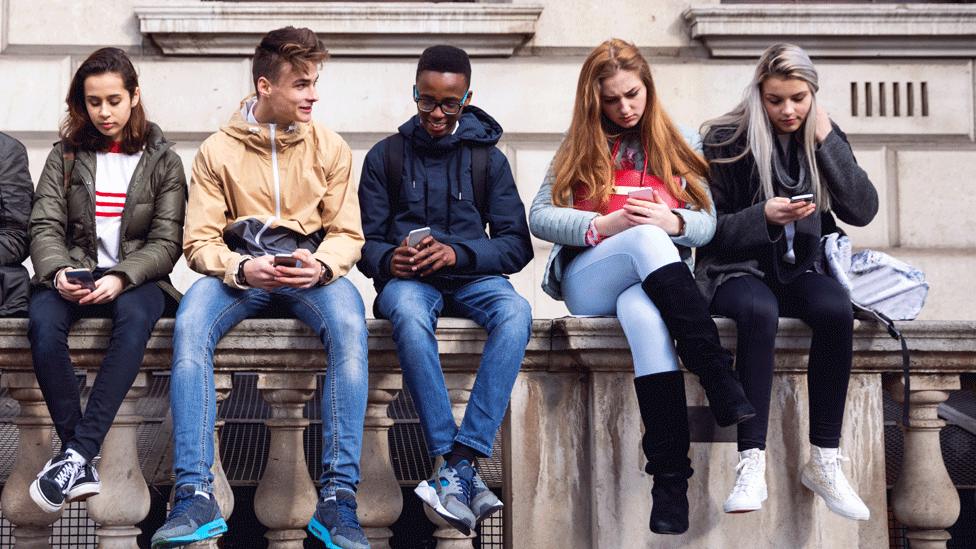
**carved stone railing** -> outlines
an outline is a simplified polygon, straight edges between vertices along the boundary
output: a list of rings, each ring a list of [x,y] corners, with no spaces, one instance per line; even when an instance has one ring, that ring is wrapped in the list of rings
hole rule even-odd
[[[641,427],[632,386],[632,367],[627,343],[615,319],[537,319],[503,430],[506,547],[730,546],[747,538],[766,547],[887,546],[882,403],[883,386],[901,399],[899,345],[873,324],[859,324],[855,330],[855,358],[842,440],[843,452],[852,458],[847,474],[872,511],[871,521],[856,523],[835,517],[798,483],[798,472],[808,454],[805,369],[810,332],[798,321],[781,320],[767,454],[770,497],[762,512],[736,516],[722,514],[720,506],[734,480],[734,432],[715,428],[703,413],[693,413],[692,527],[687,535],[671,538],[653,537],[646,528],[651,480],[643,472],[639,440]],[[219,396],[230,392],[230,372],[256,372],[262,397],[272,406],[270,458],[255,497],[257,516],[266,527],[270,547],[301,547],[317,495],[302,452],[303,407],[315,389],[315,376],[326,367],[320,340],[296,320],[247,320],[220,342],[215,359]],[[903,324],[913,354],[912,423],[905,431],[905,459],[891,499],[896,518],[906,526],[913,547],[945,547],[946,530],[956,519],[960,507],[939,452],[937,407],[948,391],[972,382],[976,368],[976,322],[916,322]],[[0,320],[0,381],[20,404],[18,457],[2,494],[3,515],[13,524],[18,547],[46,547],[56,514],[44,514],[30,501],[26,486],[50,455],[50,420],[33,376],[24,320]],[[89,500],[89,515],[97,522],[100,547],[135,547],[136,526],[149,510],[149,495],[137,464],[135,402],[144,392],[146,376],[170,368],[172,320],[162,320],[148,343],[143,375],[137,380],[102,448],[114,465],[102,465],[103,495]],[[389,547],[392,526],[404,505],[389,457],[387,406],[402,386],[388,322],[369,321],[370,380],[359,497],[361,520],[374,547]],[[437,333],[443,365],[456,413],[463,410],[485,341],[485,332],[469,321],[442,319]],[[76,366],[94,374],[110,335],[108,320],[82,320],[72,330],[69,343]],[[219,462],[215,464],[222,508],[228,516],[234,504]],[[441,529],[436,535],[439,547],[471,547],[471,540]],[[690,406],[704,406],[704,398],[695,378],[687,374]],[[718,321],[726,345],[734,346],[734,328],[729,321]]]

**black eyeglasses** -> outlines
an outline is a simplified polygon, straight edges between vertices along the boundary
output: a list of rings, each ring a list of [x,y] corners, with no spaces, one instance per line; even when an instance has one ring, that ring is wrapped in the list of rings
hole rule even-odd
[[[413,98],[417,105],[419,110],[425,113],[429,113],[434,111],[439,106],[445,115],[455,115],[461,110],[471,90],[466,91],[464,95],[460,100],[450,99],[439,101],[429,98],[420,96],[416,86],[413,87]]]

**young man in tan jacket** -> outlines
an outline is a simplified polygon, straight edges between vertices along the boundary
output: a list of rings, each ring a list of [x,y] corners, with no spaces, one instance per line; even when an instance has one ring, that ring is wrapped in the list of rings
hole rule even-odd
[[[323,446],[320,500],[308,528],[329,547],[367,549],[369,545],[356,517],[356,493],[367,393],[367,335],[363,302],[356,288],[344,276],[360,256],[363,239],[357,193],[351,182],[351,151],[339,135],[312,120],[311,111],[317,99],[318,66],[327,58],[326,49],[311,30],[288,27],[269,32],[256,49],[252,69],[257,96],[246,98],[227,124],[202,144],[193,165],[183,252],[191,268],[207,276],[195,282],[182,300],[175,325],[171,389],[174,435],[175,504],[166,522],[153,536],[153,547],[179,546],[219,535],[227,529],[212,493],[213,432],[216,404],[213,379],[213,351],[221,337],[237,323],[264,311],[300,318],[318,334],[329,354],[322,404]]]

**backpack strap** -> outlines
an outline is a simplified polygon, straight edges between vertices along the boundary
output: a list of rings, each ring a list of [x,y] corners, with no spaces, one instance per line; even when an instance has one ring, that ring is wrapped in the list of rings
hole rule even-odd
[[[65,191],[68,189],[76,157],[75,151],[62,142],[63,177],[63,183]]]
[[[482,227],[487,223],[487,186],[489,165],[488,160],[490,150],[490,146],[473,146],[471,150],[472,174],[473,196],[475,205],[481,216]]]
[[[386,144],[385,150],[384,167],[389,205],[388,225],[392,224],[394,219],[399,202],[399,195],[402,182],[402,172],[404,156],[404,139],[398,132],[385,138]]]
[[[910,427],[910,353],[906,339],[903,335],[895,326],[894,321],[882,313],[854,303],[855,311],[865,313],[872,319],[884,325],[891,337],[900,342],[902,359],[903,395],[902,425],[905,427]]]

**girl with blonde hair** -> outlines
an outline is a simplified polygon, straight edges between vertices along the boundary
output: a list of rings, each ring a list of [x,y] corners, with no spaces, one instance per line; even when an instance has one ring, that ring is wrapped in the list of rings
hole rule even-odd
[[[801,471],[801,482],[824,499],[830,510],[850,519],[867,520],[870,512],[848,483],[840,467],[839,444],[852,357],[853,316],[849,296],[838,282],[813,270],[814,263],[821,255],[820,237],[838,230],[833,214],[850,225],[865,226],[878,211],[878,196],[866,173],[857,164],[845,135],[817,104],[818,73],[804,50],[791,44],[776,44],[765,50],[742,100],[734,110],[705,124],[704,153],[710,164],[710,184],[719,218],[714,240],[698,252],[697,277],[714,313],[732,318],[737,324],[736,369],[757,415],[738,426],[739,459],[736,483],[723,508],[729,513],[759,510],[767,495],[765,475],[765,448],[778,316],[801,318],[812,330],[808,375],[811,457]]]
[[[709,167],[676,127],[660,105],[648,63],[633,44],[613,38],[594,49],[584,62],[578,82],[572,122],[530,210],[530,228],[535,236],[554,243],[543,280],[543,289],[554,298],[563,299],[572,314],[618,316],[631,349],[635,371],[635,389],[645,432],[641,443],[648,462],[644,470],[654,476],[650,529],[656,533],[680,534],[688,530],[687,480],[693,472],[688,458],[689,436],[683,375],[678,369],[673,338],[683,364],[699,377],[717,421],[723,426],[745,421],[755,413],[731,371],[732,355],[721,347],[717,331],[692,276],[692,248],[709,242],[714,231],[715,219],[706,179]]]

